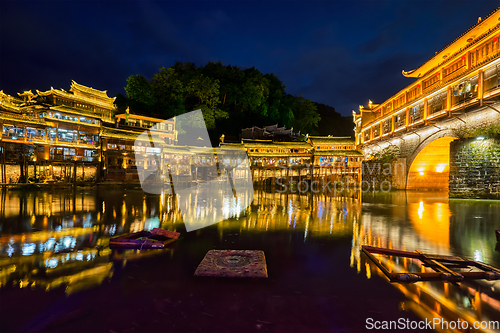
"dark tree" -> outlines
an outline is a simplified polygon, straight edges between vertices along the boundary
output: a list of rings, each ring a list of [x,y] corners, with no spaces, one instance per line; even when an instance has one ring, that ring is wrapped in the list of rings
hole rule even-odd
[[[319,135],[325,136],[329,135],[336,136],[354,136],[354,124],[350,116],[345,117],[335,111],[335,108],[323,104],[315,103],[317,110],[321,117],[321,121],[318,126],[318,131]]]
[[[115,99],[114,103],[117,109],[118,113],[123,113],[125,112],[128,105],[128,102],[126,97],[119,93],[115,95]]]
[[[182,114],[186,112],[184,105],[185,101],[184,96],[185,86],[182,82],[178,74],[174,68],[170,68],[166,69],[163,67],[155,74],[151,80],[151,84],[154,107],[154,112],[159,115],[163,115],[164,117],[169,118]]]
[[[125,89],[127,93],[126,102],[131,110],[168,118],[198,109],[202,110],[206,126],[212,139],[217,138],[222,134],[238,136],[242,128],[254,126],[263,126],[277,123],[304,133],[328,135],[344,135],[346,128],[352,128],[352,126],[331,107],[313,102],[307,99],[286,94],[284,84],[273,73],[264,75],[255,68],[242,69],[234,66],[225,66],[220,62],[215,63],[209,62],[204,66],[197,67],[192,63],[176,62],[173,67],[160,69],[149,81],[141,75],[129,76]],[[116,102],[118,108],[124,108],[124,99],[122,95]]]
[[[124,88],[127,94],[128,105],[132,111],[135,111],[148,114],[151,113],[154,101],[153,96],[153,91],[151,86],[147,79],[143,76],[138,74],[130,76],[127,80],[127,86]]]

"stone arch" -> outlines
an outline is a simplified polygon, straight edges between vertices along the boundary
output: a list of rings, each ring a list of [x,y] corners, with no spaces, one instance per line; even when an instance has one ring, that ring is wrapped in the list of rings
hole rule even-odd
[[[448,190],[449,182],[449,143],[457,138],[451,129],[444,129],[430,135],[417,145],[407,161],[407,171],[406,189],[429,190]]]
[[[444,137],[452,137],[458,139],[456,135],[454,134],[453,130],[448,128],[444,128],[444,129],[439,130],[428,136],[417,145],[407,159],[407,164],[408,168],[410,167],[416,157],[421,151],[423,149],[431,142]]]

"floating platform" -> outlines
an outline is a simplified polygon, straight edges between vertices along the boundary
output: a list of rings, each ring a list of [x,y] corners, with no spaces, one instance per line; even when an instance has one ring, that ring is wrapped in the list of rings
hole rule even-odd
[[[211,250],[206,255],[194,273],[195,276],[218,277],[249,278],[268,278],[267,267],[264,252],[259,250]]]
[[[418,251],[414,252],[409,252],[369,246],[363,245],[362,250],[369,259],[389,278],[390,282],[409,283],[424,281],[432,281],[459,282],[465,280],[474,280],[478,279],[495,280],[500,280],[500,269],[483,263],[456,256],[432,255]],[[436,272],[414,272],[396,273],[392,272],[385,266],[373,255],[374,253],[394,257],[403,257],[420,260],[423,265],[433,269]]]
[[[152,232],[144,231],[122,235],[117,237],[111,238],[109,242],[109,247],[112,249],[162,249],[168,244],[174,241],[179,237],[179,233],[162,229],[155,228]]]

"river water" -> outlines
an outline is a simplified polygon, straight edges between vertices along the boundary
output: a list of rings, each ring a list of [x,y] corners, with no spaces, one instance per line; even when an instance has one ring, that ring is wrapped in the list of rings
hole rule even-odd
[[[129,250],[119,255],[138,262],[158,256],[176,267],[176,274],[183,277],[191,276],[207,251],[213,249],[246,249],[265,250],[270,280],[285,284],[293,279],[294,287],[302,281],[316,281],[315,293],[334,292],[320,282],[343,274],[342,284],[345,289],[369,286],[376,280],[382,285],[395,291],[405,301],[390,305],[410,312],[422,319],[462,320],[483,322],[484,331],[500,331],[485,324],[500,318],[500,282],[482,280],[464,283],[420,282],[413,284],[391,284],[374,264],[360,252],[361,244],[410,251],[418,250],[431,254],[462,256],[500,267],[500,254],[493,231],[500,228],[500,201],[449,199],[445,193],[417,192],[350,192],[336,195],[312,193],[281,193],[256,190],[251,204],[245,209],[229,204],[223,208],[226,219],[219,223],[187,233],[184,226],[182,215],[172,195],[148,195],[138,188],[101,188],[29,192],[12,190],[0,192],[0,297],[18,293],[26,297],[41,290],[48,294],[62,290],[69,296],[85,290],[97,290],[117,276],[115,256],[107,245],[112,236],[158,227],[181,232],[181,236],[170,249],[145,251]],[[195,200],[194,215],[211,215],[215,202],[207,200]],[[417,267],[414,262],[392,258],[386,263],[393,272]],[[7,328],[20,327],[7,323]]]

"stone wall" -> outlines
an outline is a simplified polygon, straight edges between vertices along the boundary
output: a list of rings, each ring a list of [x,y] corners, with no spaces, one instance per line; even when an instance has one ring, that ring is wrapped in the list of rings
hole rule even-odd
[[[450,143],[450,163],[449,186],[449,194],[450,198],[483,198],[500,199],[500,138],[493,138],[477,139],[479,138],[457,140]]]

